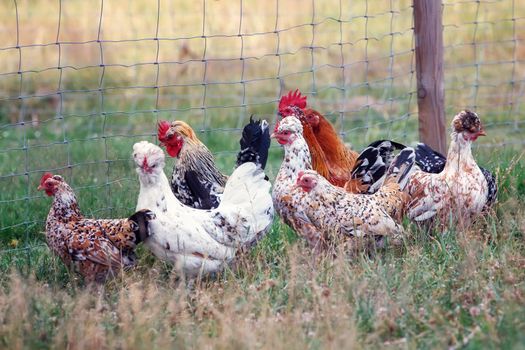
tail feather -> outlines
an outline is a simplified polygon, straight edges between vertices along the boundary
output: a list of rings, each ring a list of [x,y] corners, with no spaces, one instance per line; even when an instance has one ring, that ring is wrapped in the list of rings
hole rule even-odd
[[[198,201],[198,209],[210,209],[215,208],[219,205],[219,201],[217,197],[211,194],[211,183],[203,184],[199,179],[198,173],[193,170],[189,170],[185,172],[184,177],[187,185],[193,197]]]
[[[238,167],[229,178],[225,187],[220,205],[218,206],[217,210],[225,220],[236,227],[237,241],[243,245],[254,241],[262,237],[271,225],[273,217],[273,204],[270,192],[271,183],[265,179],[265,175],[262,169],[251,163],[245,163]]]
[[[497,182],[495,177],[493,173],[492,173],[488,170],[484,168],[480,167],[480,169],[484,176],[487,182],[488,189],[487,196],[487,200],[484,209],[485,211],[489,209],[495,202],[497,197],[498,189]]]
[[[237,167],[247,162],[253,162],[260,165],[263,170],[267,164],[268,152],[270,145],[270,138],[269,125],[266,120],[260,120],[254,121],[251,115],[250,122],[244,127],[240,143],[240,151],[237,158]]]
[[[446,162],[446,157],[440,153],[434,150],[429,146],[423,143],[418,143],[415,149],[416,159],[415,161],[416,163],[422,171],[430,173],[440,173],[444,169]]]
[[[156,216],[153,212],[147,209],[142,210],[138,211],[129,217],[128,220],[132,221],[135,225],[134,224],[135,242],[137,244],[143,242],[148,238],[150,234],[148,224],[149,226],[149,221],[154,220]]]
[[[407,147],[400,152],[394,159],[387,172],[385,180],[385,184],[393,181],[397,182],[402,190],[405,188],[410,178],[410,175],[414,167],[416,156],[415,151],[412,147]]]
[[[389,140],[379,140],[370,144],[369,147],[373,147],[379,149],[379,154],[385,164],[386,168],[388,168],[394,158],[394,150],[402,150],[406,148],[406,146],[397,142]]]
[[[386,166],[381,156],[378,148],[369,146],[363,150],[357,159],[354,167],[351,173],[351,179],[359,179],[362,186],[371,186],[378,182],[381,183],[386,171]],[[371,192],[370,188],[368,192]]]

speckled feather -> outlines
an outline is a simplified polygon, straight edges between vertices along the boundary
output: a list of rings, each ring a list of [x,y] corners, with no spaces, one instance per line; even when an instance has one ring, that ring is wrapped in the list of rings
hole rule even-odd
[[[370,236],[391,236],[395,239],[400,238],[404,231],[402,227],[396,221],[400,222],[405,204],[408,197],[403,193],[403,188],[406,184],[413,166],[415,157],[413,149],[406,149],[394,161],[395,166],[390,167],[384,185],[375,193],[370,195],[349,193],[331,184],[316,172],[312,170],[305,171],[300,177],[303,181],[308,177],[317,183],[307,193],[304,199],[305,213],[322,237],[324,242],[329,242],[335,236],[357,237]]]
[[[295,185],[299,172],[307,169],[311,169],[311,159],[307,144],[303,137],[303,129],[301,121],[294,116],[289,116],[282,119],[276,127],[275,132],[290,132],[293,139],[293,143],[283,145],[284,151],[284,158],[275,180],[272,192],[272,196],[275,210],[286,224],[296,231],[300,235],[305,238],[312,247],[316,247],[320,244],[321,236],[305,214],[306,210],[305,201],[306,193]]]
[[[430,173],[438,173],[442,172],[446,164],[446,157],[440,153],[434,150],[429,146],[423,143],[418,143],[416,149],[416,163],[422,171]],[[493,173],[483,167],[479,167],[487,182],[488,189],[487,196],[487,200],[484,209],[485,211],[491,208],[494,204],[496,200],[498,191],[497,182]]]
[[[445,165],[442,171],[438,173],[428,173],[420,170],[414,173],[410,180],[408,188],[411,199],[408,212],[410,218],[416,221],[424,221],[431,220],[435,222],[439,222],[442,227],[446,227],[450,222],[454,225],[458,223],[467,226],[481,214],[491,197],[486,175],[476,163],[472,155],[470,135],[482,129],[478,115],[469,111],[463,111],[452,120],[452,128],[451,141]],[[428,164],[433,160],[441,157],[431,156],[419,157],[419,161],[426,159],[423,163],[423,169],[429,170]],[[492,187],[491,191],[495,192]]]
[[[333,237],[334,233],[349,236],[362,236],[366,234],[379,235],[399,235],[402,231],[401,227],[389,216],[387,210],[396,215],[401,212],[404,201],[404,197],[398,184],[394,182],[373,195],[357,195],[348,193],[344,189],[334,186],[315,171],[311,169],[311,161],[307,145],[302,135],[302,126],[299,120],[293,116],[288,116],[279,122],[275,133],[288,132],[292,134],[293,142],[284,144],[285,156],[275,182],[273,192],[274,205],[281,218],[300,235],[307,239],[310,245],[316,247],[325,247]],[[296,186],[296,180],[302,170],[306,174],[311,174],[318,177],[318,189],[308,193]],[[410,169],[414,162],[412,157]]]
[[[125,268],[132,267],[135,263],[134,249],[147,233],[139,234],[139,224],[131,219],[85,219],[79,209],[75,195],[71,187],[59,177],[55,176],[58,180],[58,189],[54,196],[53,202],[46,223],[46,238],[48,245],[54,253],[58,255],[67,266],[72,268],[80,274],[88,281],[102,282]],[[145,210],[133,215],[137,217],[143,214],[148,222],[154,218],[153,214]]]

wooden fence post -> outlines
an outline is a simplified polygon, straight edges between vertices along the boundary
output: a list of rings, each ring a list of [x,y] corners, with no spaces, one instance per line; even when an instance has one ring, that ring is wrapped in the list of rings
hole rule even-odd
[[[445,155],[447,147],[446,142],[447,138],[445,124],[444,95],[443,38],[442,11],[442,0],[413,0],[413,6],[416,65],[419,126],[419,133],[420,141],[425,143]]]

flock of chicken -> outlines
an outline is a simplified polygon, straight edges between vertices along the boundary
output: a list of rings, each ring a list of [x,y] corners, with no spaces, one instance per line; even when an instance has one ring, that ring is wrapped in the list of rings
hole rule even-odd
[[[278,109],[279,119],[271,136],[268,122],[251,120],[243,129],[236,166],[229,177],[217,170],[211,151],[198,139],[190,126],[183,121],[159,122],[158,139],[169,155],[178,159],[170,180],[164,173],[165,155],[161,148],[144,140],[133,145],[133,157],[140,184],[136,213],[127,219],[86,219],[81,213],[73,190],[60,175],[44,174],[38,187],[54,198],[46,223],[47,243],[53,252],[88,281],[101,282],[127,268],[136,264],[135,247],[142,242],[159,258],[172,262],[188,277],[192,278],[220,271],[241,253],[253,247],[271,228],[275,210],[285,223],[303,237],[314,250],[323,250],[340,241],[351,242],[366,236],[381,247],[386,236],[395,241],[403,237],[404,231],[401,221],[406,215],[410,220],[443,229],[452,224],[466,226],[486,211],[495,201],[497,189],[494,175],[476,164],[471,152],[472,141],[485,134],[479,117],[471,111],[463,111],[454,117],[448,159],[421,143],[414,149],[392,141],[382,140],[373,143],[359,154],[347,147],[329,122],[317,111],[307,108],[307,99],[296,90],[281,98]],[[271,185],[264,173],[271,137],[284,147],[284,158],[270,194]]]

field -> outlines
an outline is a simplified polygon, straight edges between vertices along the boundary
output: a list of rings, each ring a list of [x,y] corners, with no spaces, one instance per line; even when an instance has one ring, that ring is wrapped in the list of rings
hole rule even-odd
[[[140,262],[134,270],[100,288],[89,287],[65,269],[44,244],[43,227],[51,200],[35,190],[44,170],[62,174],[75,189],[85,216],[108,217],[126,216],[133,211],[139,186],[130,157],[132,143],[144,139],[154,142],[155,124],[160,119],[184,119],[194,126],[200,138],[214,152],[220,169],[230,173],[238,146],[239,130],[252,113],[274,123],[278,96],[292,88],[301,88],[315,108],[326,113],[348,143],[358,150],[377,138],[391,138],[408,144],[417,139],[417,103],[415,83],[411,1],[369,2],[312,1],[297,9],[296,2],[280,0],[269,6],[266,2],[208,1],[201,3],[174,1],[147,2],[106,0],[102,2],[23,0],[0,3],[0,197],[0,348],[236,348],[525,348],[525,168],[523,157],[525,110],[522,105],[525,69],[525,6],[515,1],[448,1],[444,4],[446,99],[448,121],[460,108],[475,108],[489,133],[473,149],[479,164],[495,171],[501,191],[494,212],[467,231],[450,231],[429,235],[405,222],[408,233],[403,248],[367,253],[339,253],[337,258],[315,257],[300,239],[277,219],[269,235],[231,270],[189,288],[172,267],[155,259],[146,249],[139,249]],[[282,159],[282,149],[273,144],[267,171],[273,180]],[[169,160],[165,170],[169,174],[175,162]]]

